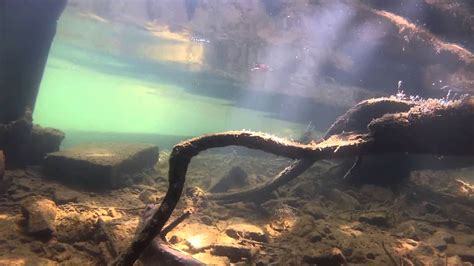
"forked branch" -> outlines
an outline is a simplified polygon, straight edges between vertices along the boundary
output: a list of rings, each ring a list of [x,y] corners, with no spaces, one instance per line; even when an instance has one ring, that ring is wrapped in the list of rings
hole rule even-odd
[[[194,156],[207,149],[235,145],[260,150],[277,155],[295,159],[311,160],[301,167],[308,167],[311,161],[348,157],[360,155],[400,152],[441,154],[446,155],[474,155],[474,98],[468,98],[461,101],[447,103],[435,100],[416,103],[408,102],[413,107],[408,111],[402,111],[385,115],[367,122],[368,133],[342,133],[331,136],[319,143],[313,142],[305,145],[266,134],[246,131],[234,131],[202,136],[180,143],[174,147],[169,160],[169,189],[159,208],[135,238],[129,247],[116,261],[115,265],[132,265],[139,257],[141,253],[161,231],[164,225],[168,220],[181,196],[189,163]]]

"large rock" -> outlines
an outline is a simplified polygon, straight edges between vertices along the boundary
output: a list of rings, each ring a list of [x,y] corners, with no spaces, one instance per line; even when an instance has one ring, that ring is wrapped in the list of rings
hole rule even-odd
[[[59,180],[72,185],[76,185],[94,190],[99,189],[107,189],[120,187],[128,183],[130,177],[143,172],[143,170],[153,168],[158,159],[159,151],[157,146],[149,144],[130,144],[108,143],[99,143],[95,144],[86,144],[65,150],[48,154],[43,165],[44,172],[48,175],[56,178]]]
[[[55,221],[57,210],[56,204],[52,201],[48,199],[41,197],[33,196],[28,198],[22,202],[21,207],[22,213],[26,221],[26,229],[27,233],[38,237],[47,239],[51,237],[55,232]]]

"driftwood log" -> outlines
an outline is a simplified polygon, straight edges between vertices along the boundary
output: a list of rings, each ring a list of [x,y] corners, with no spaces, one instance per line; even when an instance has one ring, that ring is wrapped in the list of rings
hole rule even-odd
[[[336,129],[320,142],[312,142],[308,144],[303,144],[262,133],[243,131],[233,131],[202,136],[182,142],[174,147],[169,160],[169,188],[161,204],[130,245],[117,259],[114,263],[118,265],[131,265],[138,259],[140,255],[160,232],[172,213],[181,196],[189,163],[194,156],[207,149],[234,145],[257,149],[277,155],[299,160],[290,171],[301,172],[309,165],[319,160],[353,157],[371,154],[400,153],[434,154],[447,155],[474,155],[474,96],[455,101],[435,100],[414,101],[394,98],[373,99],[364,102],[360,108],[371,107],[375,104],[386,101],[385,105],[395,107],[392,111],[383,111],[381,116],[369,115],[372,119],[367,121],[366,131],[361,133],[357,128],[352,132],[340,132]],[[344,124],[351,123],[351,114],[338,120],[333,128],[339,123]],[[368,114],[374,114],[374,110]]]

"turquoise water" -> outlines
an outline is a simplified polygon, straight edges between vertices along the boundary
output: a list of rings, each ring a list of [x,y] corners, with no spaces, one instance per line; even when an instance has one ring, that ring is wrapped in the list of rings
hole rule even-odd
[[[166,64],[155,67],[95,51],[91,51],[55,41],[52,47],[41,85],[34,114],[35,122],[44,126],[57,128],[66,132],[65,146],[86,142],[105,141],[127,141],[154,142],[168,148],[178,141],[192,136],[221,131],[247,129],[267,132],[282,136],[297,138],[305,126],[273,118],[267,113],[239,107],[229,100],[208,95],[204,96],[193,92],[192,82],[170,82],[167,76],[174,72],[175,64],[166,69]],[[187,79],[185,67],[175,74],[183,75],[183,79]]]

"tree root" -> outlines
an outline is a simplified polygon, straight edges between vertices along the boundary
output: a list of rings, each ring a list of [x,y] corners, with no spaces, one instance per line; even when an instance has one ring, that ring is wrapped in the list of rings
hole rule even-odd
[[[208,199],[221,201],[232,202],[242,201],[261,200],[278,188],[283,185],[289,182],[303,173],[313,165],[315,161],[311,159],[301,159],[303,160],[298,160],[289,166],[287,167],[271,180],[259,186],[243,191],[227,193],[214,193],[207,196]]]
[[[342,133],[330,137],[319,143],[312,142],[305,145],[266,134],[246,131],[233,131],[202,136],[180,143],[174,147],[169,160],[169,188],[159,208],[136,236],[133,242],[115,261],[115,265],[132,265],[139,257],[142,252],[160,232],[172,213],[181,196],[189,163],[194,156],[207,149],[235,145],[260,150],[277,155],[295,159],[315,161],[319,160],[351,157],[360,155],[390,153],[429,153],[447,155],[474,155],[474,142],[472,138],[474,134],[474,98],[468,98],[461,101],[456,101],[447,103],[436,100],[424,101],[416,104],[412,102],[413,107],[407,112],[387,114],[372,120],[368,124],[368,133]]]

